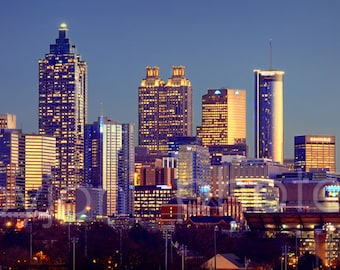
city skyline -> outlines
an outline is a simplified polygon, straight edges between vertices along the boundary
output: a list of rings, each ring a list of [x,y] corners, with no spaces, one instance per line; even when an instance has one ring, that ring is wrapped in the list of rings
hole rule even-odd
[[[37,61],[48,49],[48,45],[54,41],[60,22],[67,23],[71,42],[77,45],[78,51],[89,64],[89,122],[93,122],[100,114],[101,108],[108,117],[117,121],[137,124],[138,85],[144,76],[145,66],[160,66],[160,76],[165,79],[171,76],[170,66],[181,65],[186,66],[186,77],[191,81],[193,89],[194,121],[193,130],[200,124],[200,97],[210,88],[224,87],[247,90],[247,142],[250,146],[249,155],[253,156],[254,104],[254,92],[253,69],[269,69],[269,40],[272,39],[273,55],[273,68],[285,71],[284,92],[284,109],[285,157],[293,157],[294,136],[303,134],[334,135],[339,139],[340,130],[337,126],[337,90],[336,77],[340,64],[340,38],[336,34],[340,20],[337,16],[340,6],[336,0],[323,3],[315,1],[290,1],[268,6],[269,0],[258,3],[251,1],[236,3],[228,1],[217,1],[209,4],[202,1],[173,2],[171,6],[155,1],[116,3],[105,1],[99,5],[94,5],[89,1],[76,2],[61,1],[57,9],[42,1],[2,3],[0,14],[0,25],[4,42],[0,46],[1,63],[0,67],[1,87],[0,113],[9,113],[17,115],[17,126],[27,133],[38,132],[37,94],[38,85],[37,78],[38,70]]]

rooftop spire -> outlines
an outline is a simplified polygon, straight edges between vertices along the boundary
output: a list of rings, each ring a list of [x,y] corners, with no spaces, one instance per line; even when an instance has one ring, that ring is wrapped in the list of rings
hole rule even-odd
[[[59,37],[60,39],[64,39],[67,38],[67,30],[68,32],[67,24],[64,22],[60,24],[59,29]]]
[[[66,23],[64,22],[62,22],[59,26],[59,34],[55,44],[51,44],[50,47],[50,53],[58,54],[73,53],[75,52],[75,46],[73,46],[71,45],[68,37],[67,36],[68,28]]]
[[[269,40],[270,52],[270,70],[272,70],[272,39]]]
[[[62,22],[60,25],[59,30],[68,30],[67,25],[65,22]]]

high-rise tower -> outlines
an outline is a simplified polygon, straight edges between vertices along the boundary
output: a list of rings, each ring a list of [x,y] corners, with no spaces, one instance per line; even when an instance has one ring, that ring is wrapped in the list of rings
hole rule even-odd
[[[202,146],[228,145],[233,145],[235,144],[246,143],[246,90],[224,89],[209,89],[207,94],[202,96],[202,126],[197,127],[197,136],[202,139]]]
[[[51,190],[53,178],[53,172],[56,162],[56,141],[55,137],[49,136],[45,136],[34,134],[22,134],[19,140],[19,166],[20,172],[18,180],[21,180],[24,185],[24,205],[25,209],[36,209],[42,211],[51,210],[49,209],[53,206],[51,201]]]
[[[54,183],[55,192],[53,198],[58,201],[59,208],[58,211],[62,208],[66,219],[70,220],[74,218],[75,208],[75,189],[82,183],[83,179],[84,147],[84,128],[87,118],[87,63],[77,54],[75,45],[71,44],[67,36],[68,30],[66,23],[61,23],[59,30],[59,34],[55,44],[50,44],[50,52],[46,54],[44,59],[39,59],[39,133],[43,135],[48,135],[56,137],[57,157],[58,162],[56,170],[56,177]]]
[[[85,156],[85,183],[90,186],[104,189],[107,193],[107,215],[112,216],[133,214],[133,191],[134,169],[135,154],[134,147],[134,131],[133,124],[122,124],[111,120],[101,115],[96,123],[86,125],[85,130],[86,137],[85,142],[86,151]]]
[[[22,194],[23,188],[23,182],[17,181],[17,177],[19,172],[19,140],[21,136],[21,130],[15,129],[0,129],[0,202],[0,207],[8,209],[23,208],[23,204],[18,203],[18,194]]]
[[[178,198],[206,197],[209,189],[210,179],[210,167],[209,152],[207,148],[200,145],[180,145],[178,153],[178,172],[177,195]]]
[[[172,66],[172,76],[166,83],[159,77],[159,67],[146,67],[146,77],[142,80],[138,90],[138,104],[139,132],[139,146],[154,150],[166,152],[168,139],[175,136],[192,136],[192,90],[190,81],[185,76],[185,66]]]
[[[254,70],[255,78],[255,158],[268,158],[278,162],[283,163],[284,155],[283,108],[283,81],[284,71],[268,70],[263,71],[259,70]]]

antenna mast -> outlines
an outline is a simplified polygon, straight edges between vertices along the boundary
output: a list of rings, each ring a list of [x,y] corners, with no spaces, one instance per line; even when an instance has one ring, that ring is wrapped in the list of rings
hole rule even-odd
[[[100,102],[100,116],[103,116],[104,115],[103,110],[103,102]]]
[[[272,39],[269,40],[270,50],[270,71],[272,68]]]

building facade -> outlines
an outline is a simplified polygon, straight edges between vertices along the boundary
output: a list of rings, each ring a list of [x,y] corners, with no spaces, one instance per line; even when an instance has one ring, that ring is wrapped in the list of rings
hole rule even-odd
[[[0,129],[0,195],[0,207],[6,209],[23,208],[18,199],[18,194],[22,193],[23,189],[23,183],[17,183],[17,178],[19,171],[19,140],[21,136],[21,130],[13,129]]]
[[[54,177],[54,171],[57,162],[56,157],[56,141],[55,137],[49,136],[43,136],[35,134],[24,134],[20,137],[19,150],[19,166],[20,172],[18,178],[24,185],[24,190],[23,197],[25,209],[44,211],[48,210],[52,210],[53,204],[51,195],[52,193],[52,184]]]
[[[279,188],[275,184],[275,179],[253,178],[235,178],[235,186],[232,191],[232,196],[236,197],[241,204],[244,211],[247,212],[275,212],[279,211]]]
[[[56,170],[56,177],[53,184],[55,188],[54,200],[67,209],[64,219],[69,220],[74,220],[75,216],[75,192],[77,187],[83,182],[84,150],[84,126],[87,120],[87,63],[81,59],[81,56],[77,53],[75,45],[71,44],[67,36],[68,30],[66,23],[61,23],[59,30],[59,35],[55,43],[50,45],[50,52],[46,54],[44,59],[39,59],[39,133],[42,135],[56,136],[57,156],[58,163]]]
[[[16,129],[16,115],[10,114],[0,114],[0,129],[5,129],[3,128],[12,129]]]
[[[134,192],[134,202],[135,208],[134,215],[136,219],[142,222],[146,222],[148,225],[157,224],[157,220],[161,217],[161,206],[168,203],[175,195],[176,191],[170,187],[165,185],[146,185],[144,186],[136,186]]]
[[[284,71],[268,70],[263,71],[259,70],[254,70],[255,78],[255,158],[268,158],[278,162],[283,163],[284,157],[284,139],[283,126],[284,122],[283,115],[283,81]]]
[[[336,140],[335,136],[304,135],[302,136],[295,136],[294,141],[294,149],[295,157],[294,166],[295,170],[300,170],[304,172],[308,172],[311,170],[323,170],[331,172],[336,172]]]
[[[234,191],[237,187],[237,179],[262,179],[266,180],[271,179],[276,179],[278,175],[288,171],[288,168],[278,162],[274,162],[268,159],[247,159],[242,156],[235,157],[235,156],[226,157],[220,165],[211,165],[211,193],[213,197],[220,198],[224,198],[234,195]]]
[[[177,198],[192,198],[197,197],[206,198],[210,190],[209,183],[210,185],[210,167],[209,152],[207,148],[199,145],[180,145],[178,153],[178,170],[177,193]]]
[[[139,146],[147,148],[151,150],[166,152],[168,139],[174,136],[192,136],[192,89],[190,81],[185,76],[185,66],[172,66],[172,76],[166,83],[160,78],[159,71],[159,67],[146,67],[146,77],[142,80],[138,90],[138,132],[139,136],[138,141]]]
[[[222,89],[209,89],[207,94],[202,96],[202,126],[197,127],[197,136],[202,139],[202,145],[206,146],[223,145],[246,144],[246,90]]]
[[[131,124],[124,124],[113,121],[101,115],[96,123],[91,124],[87,124],[85,130],[86,137],[85,148],[85,185],[105,189],[107,196],[107,216],[127,215],[133,213],[133,193],[135,152],[134,151],[134,126]]]

